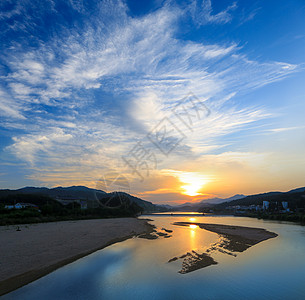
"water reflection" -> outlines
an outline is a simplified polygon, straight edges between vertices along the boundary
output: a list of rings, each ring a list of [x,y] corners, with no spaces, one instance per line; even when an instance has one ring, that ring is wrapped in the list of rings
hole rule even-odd
[[[219,253],[217,259],[219,264],[185,274],[178,274],[177,270],[181,267],[181,261],[167,263],[169,259],[175,256],[180,256],[196,248],[197,253],[201,253],[211,244],[218,240],[217,234],[197,228],[191,228],[195,223],[187,227],[172,226],[173,222],[189,221],[190,213],[186,216],[149,216],[157,227],[173,230],[172,237],[167,239],[161,237],[155,240],[137,239],[131,239],[104,249],[56,271],[14,292],[2,297],[5,300],[26,300],[39,299],[50,300],[59,299],[63,300],[86,299],[96,300],[105,299],[110,300],[129,299],[162,300],[173,299],[177,300],[232,299],[290,299],[299,300],[304,299],[305,289],[304,283],[305,273],[305,227],[268,221],[245,218],[196,216],[194,222],[234,225],[265,228],[270,231],[278,233],[280,237],[266,241],[254,246],[236,257]]]
[[[195,225],[189,225],[189,228],[192,230],[189,230],[190,234],[190,249],[195,249],[196,247],[196,231],[195,229],[199,226]]]

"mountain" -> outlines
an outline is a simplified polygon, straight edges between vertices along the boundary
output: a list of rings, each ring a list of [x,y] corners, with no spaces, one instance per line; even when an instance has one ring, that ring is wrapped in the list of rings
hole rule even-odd
[[[187,202],[180,205],[174,206],[172,206],[172,210],[181,211],[197,211],[206,207],[209,207],[217,204],[234,200],[243,198],[246,196],[241,194],[237,194],[228,198],[222,199],[224,198],[212,198],[203,200],[199,202]]]
[[[101,190],[93,189],[83,186],[72,186],[70,187],[58,187],[49,189],[45,187],[27,187],[15,190],[11,190],[7,189],[3,190],[0,190],[0,200],[8,196],[19,195],[40,195],[47,196],[62,203],[66,201],[67,202],[79,201],[82,200],[87,201],[89,207],[97,207],[103,202],[111,203],[112,200],[113,204],[118,199],[121,201],[126,201],[127,198],[131,203],[135,203],[141,207],[146,212],[153,212],[164,211],[165,209],[156,205],[152,203],[133,196],[129,194],[121,192],[107,193]]]
[[[203,200],[202,199],[201,204],[205,205],[208,204],[217,204],[230,201],[240,199],[246,197],[245,195],[241,194],[237,194],[228,198],[214,198]]]
[[[241,194],[237,194],[233,196],[225,199],[221,199],[223,200],[225,200],[221,202],[230,201],[241,199],[247,197],[245,195]]]
[[[305,204],[305,187],[296,189],[286,192],[272,192],[250,195],[240,199],[229,201],[224,202],[215,206],[220,209],[229,206],[234,206],[238,205],[242,206],[257,205],[262,205],[263,201],[268,201],[272,203],[285,201],[288,202],[290,207],[303,207]]]
[[[290,191],[287,193],[291,193],[304,192],[305,191],[305,187],[300,187],[302,188],[297,188]]]
[[[45,187],[25,187],[20,189],[14,190],[0,190],[0,198],[4,196],[15,194],[35,194],[46,195],[52,198],[67,198],[83,200],[96,200],[96,194],[106,194],[104,191],[93,189],[88,188],[84,186],[72,186],[70,187],[58,187],[49,189]]]
[[[109,200],[109,196],[112,197],[117,197],[121,200],[124,199],[128,199],[133,203],[135,203],[142,208],[143,208],[144,212],[156,212],[167,211],[162,206],[158,205],[156,205],[148,201],[143,200],[137,197],[136,197],[124,192],[112,192],[114,193],[109,193],[101,197],[100,201],[106,201],[103,199],[108,198]]]

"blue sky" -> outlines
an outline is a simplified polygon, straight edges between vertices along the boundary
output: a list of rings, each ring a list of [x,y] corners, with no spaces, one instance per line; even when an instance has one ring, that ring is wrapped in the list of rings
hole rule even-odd
[[[17,188],[27,185],[35,186],[82,185],[93,187],[111,171],[126,177],[132,193],[150,201],[172,203],[218,196],[223,197],[238,193],[247,194],[272,190],[285,190],[304,185],[305,107],[304,69],[305,65],[305,1],[211,1],[207,0],[171,1],[139,1],[31,0],[11,1],[3,0],[0,4],[0,156],[0,188]],[[192,121],[192,128],[186,126],[174,113],[183,98],[188,104],[197,101],[207,110]],[[170,152],[165,154],[146,135],[165,123],[173,129],[169,140],[174,142]],[[154,161],[136,161],[138,169],[132,168],[122,158],[131,154],[139,142]]]

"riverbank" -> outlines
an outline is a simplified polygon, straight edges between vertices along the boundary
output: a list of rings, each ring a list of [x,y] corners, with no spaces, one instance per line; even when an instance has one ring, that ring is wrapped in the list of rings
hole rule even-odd
[[[133,236],[153,231],[152,226],[148,224],[146,220],[142,220],[134,218],[117,218],[113,219],[102,219],[88,220],[68,221],[26,225],[12,226],[0,226],[0,238],[1,242],[0,253],[0,296],[14,290],[39,278],[63,266],[89,254],[113,244],[127,239]]]
[[[266,212],[261,212],[257,213],[251,213],[243,214],[242,216],[255,218],[259,219],[270,220],[282,221],[287,222],[292,222],[301,225],[305,226],[305,214],[303,213],[296,213],[294,212],[286,213]]]

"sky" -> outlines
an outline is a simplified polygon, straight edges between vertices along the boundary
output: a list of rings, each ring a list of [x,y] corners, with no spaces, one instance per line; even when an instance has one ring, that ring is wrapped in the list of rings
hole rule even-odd
[[[238,193],[246,195],[270,191],[285,191],[305,185],[305,9],[304,1],[268,0],[247,1],[215,0],[153,1],[82,0],[1,0],[0,5],[0,188],[20,188],[26,186],[44,186],[48,187],[82,185],[107,191],[122,190],[155,203],[175,204],[217,197],[225,198]]]

